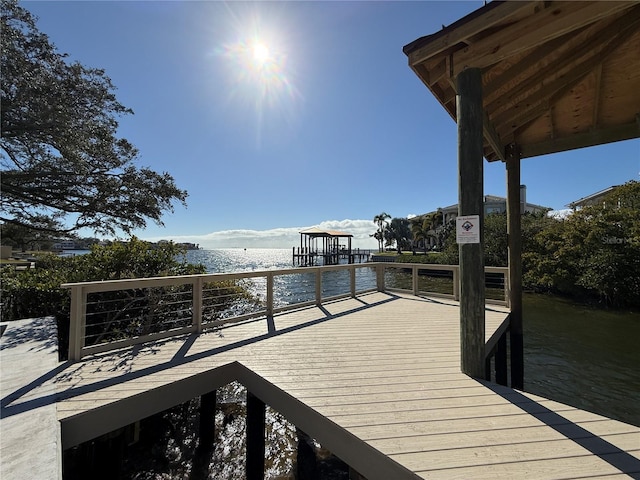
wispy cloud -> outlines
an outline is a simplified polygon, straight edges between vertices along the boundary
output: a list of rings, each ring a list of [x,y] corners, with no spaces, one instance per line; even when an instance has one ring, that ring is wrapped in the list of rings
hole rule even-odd
[[[172,240],[176,242],[187,242],[199,244],[201,248],[207,249],[224,248],[289,248],[300,245],[300,231],[312,227],[316,227],[326,230],[339,230],[353,235],[352,248],[372,249],[377,247],[377,241],[371,237],[377,227],[371,220],[356,220],[346,219],[344,220],[330,220],[324,221],[317,225],[310,225],[297,227],[277,228],[266,230],[237,229],[231,230],[217,231],[201,235],[167,235],[163,237],[148,237],[140,236],[145,240],[151,241],[166,240]]]

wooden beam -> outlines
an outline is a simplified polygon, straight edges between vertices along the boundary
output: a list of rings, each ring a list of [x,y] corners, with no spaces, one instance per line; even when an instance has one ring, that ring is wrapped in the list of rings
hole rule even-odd
[[[435,56],[497,23],[502,22],[523,10],[531,7],[525,2],[495,2],[495,4],[490,4],[440,31],[406,46],[404,50],[408,57],[410,66],[415,66]]]
[[[548,56],[550,52],[555,52],[567,43],[567,41],[574,37],[574,33],[570,33],[544,44],[522,58],[517,62],[509,65],[509,68],[499,74],[493,73],[494,68],[488,67],[487,71],[482,75],[485,82],[483,86],[483,97],[486,105],[490,105],[503,90],[504,86],[512,82],[526,70],[537,64]]]
[[[522,158],[528,158],[553,153],[585,147],[610,143],[618,141],[640,138],[640,127],[635,120],[633,122],[623,125],[600,129],[571,135],[571,136],[552,139],[534,144],[522,145]]]
[[[126,397],[95,409],[91,409],[79,414],[61,420],[61,437],[62,447],[66,449],[76,446],[82,443],[172,407],[225,385],[237,379],[237,372],[238,364],[234,362],[223,366],[183,378],[182,380],[162,385],[131,396]]]
[[[505,161],[505,149],[500,137],[491,123],[487,114],[486,111],[483,111],[483,133],[484,137],[489,144],[499,160]]]
[[[484,120],[482,104],[482,81],[480,69],[467,69],[459,74],[457,78],[458,163],[459,169],[459,216],[479,215],[479,225],[480,243],[459,244],[460,280],[460,312],[461,368],[462,372],[474,378],[483,378],[485,373],[485,290],[483,240],[484,210],[483,199],[483,126]]]
[[[599,110],[601,98],[602,78],[602,62],[597,67],[595,71],[595,80],[593,101],[592,126],[593,129],[598,129],[598,124]]]
[[[507,58],[538,46],[544,43],[631,7],[637,4],[636,2],[607,2],[596,1],[592,2],[550,2],[549,6],[527,17],[492,34],[472,45],[453,53],[453,70],[455,75],[466,68],[484,68]]]
[[[520,173],[520,155],[517,145],[512,145],[508,153],[506,162],[507,174],[507,218],[508,240],[508,262],[510,286],[510,336],[511,358],[511,387],[522,390],[524,382],[523,324],[522,305],[522,269],[521,252],[522,248],[521,231]]]
[[[437,65],[429,70],[429,74],[428,81],[431,84],[438,82],[441,79],[448,73],[448,67],[446,58],[439,61]]]

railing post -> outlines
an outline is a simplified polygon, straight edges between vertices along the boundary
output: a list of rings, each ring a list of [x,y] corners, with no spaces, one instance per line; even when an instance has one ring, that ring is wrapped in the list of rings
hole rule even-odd
[[[455,266],[452,270],[453,276],[453,294],[454,300],[459,301],[460,297],[460,291],[459,270],[459,266]]]
[[[505,299],[507,308],[510,308],[511,304],[510,291],[510,280],[509,269],[507,268],[503,271],[504,291]]]
[[[351,297],[354,298],[356,297],[356,269],[355,265],[352,265],[349,270],[350,274],[350,289]]]
[[[376,279],[377,289],[380,293],[385,291],[385,281],[384,277],[385,269],[385,265],[382,263],[378,263],[376,266]]]
[[[418,273],[419,271],[417,266],[412,266],[412,283],[413,295],[418,296],[419,292],[418,281]]]
[[[319,306],[322,304],[322,272],[320,267],[319,266],[316,270],[315,275],[315,289],[316,305]]]
[[[203,279],[197,276],[192,284],[192,324],[195,330],[198,334],[202,333],[202,323],[203,301],[202,302],[203,294]]]
[[[273,317],[274,308],[273,304],[274,296],[274,277],[273,273],[267,273],[266,279],[267,283],[266,288],[266,314],[267,318]]]
[[[84,345],[85,326],[86,318],[86,299],[87,295],[82,285],[75,285],[71,287],[70,323],[69,340],[69,351],[68,356],[70,361],[79,361],[82,357],[82,349]]]

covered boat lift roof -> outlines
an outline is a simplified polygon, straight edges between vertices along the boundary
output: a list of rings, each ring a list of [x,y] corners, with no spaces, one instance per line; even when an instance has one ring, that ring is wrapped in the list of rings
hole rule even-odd
[[[339,231],[331,230],[323,230],[317,227],[312,227],[298,232],[302,235],[307,236],[311,238],[326,237],[352,238],[354,236],[348,233]]]

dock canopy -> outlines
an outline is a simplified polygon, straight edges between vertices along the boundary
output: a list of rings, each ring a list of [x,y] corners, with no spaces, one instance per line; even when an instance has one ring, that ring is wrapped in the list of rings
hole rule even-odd
[[[330,230],[323,230],[316,227],[312,227],[301,231],[299,233],[310,238],[326,237],[349,238],[353,238],[353,235],[345,232]]]
[[[294,265],[297,259],[299,264],[306,265],[315,265],[319,258],[324,265],[338,264],[340,260],[341,256],[345,256],[349,263],[353,263],[352,247],[351,242],[353,235],[345,232],[330,230],[323,230],[317,227],[312,227],[299,232],[301,236],[300,241],[300,246],[297,253],[294,247]],[[347,238],[347,244],[340,244],[341,239]],[[318,245],[318,239],[322,239],[322,245]]]
[[[524,1],[502,2],[494,1],[439,31],[411,42],[403,48],[412,69],[456,122],[457,75],[469,68],[480,68],[482,81],[484,126],[483,154],[488,161],[505,160],[508,146],[517,144],[521,158],[529,157],[640,137],[640,3],[636,1]]]

